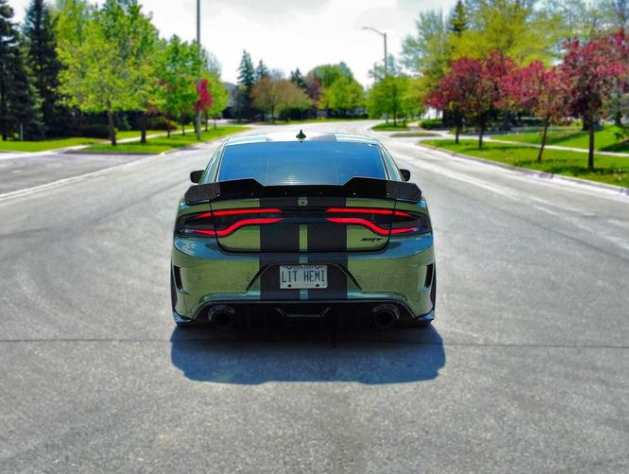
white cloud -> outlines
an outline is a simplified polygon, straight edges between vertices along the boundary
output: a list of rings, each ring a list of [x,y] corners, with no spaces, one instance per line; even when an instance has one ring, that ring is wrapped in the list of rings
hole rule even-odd
[[[357,79],[365,85],[369,83],[368,70],[383,57],[382,39],[374,33],[362,30],[361,26],[371,26],[388,33],[389,53],[400,53],[402,39],[408,34],[414,32],[414,23],[420,11],[433,8],[447,10],[455,0],[436,1],[425,0],[202,0],[202,44],[214,53],[222,66],[224,80],[235,82],[243,48],[250,52],[255,62],[262,58],[270,68],[278,68],[286,73],[297,67],[304,73],[319,64],[345,61],[354,72]],[[176,34],[187,40],[196,38],[196,0],[143,0],[144,10],[153,14],[153,20],[163,36],[167,37]],[[29,0],[9,0],[20,21]]]

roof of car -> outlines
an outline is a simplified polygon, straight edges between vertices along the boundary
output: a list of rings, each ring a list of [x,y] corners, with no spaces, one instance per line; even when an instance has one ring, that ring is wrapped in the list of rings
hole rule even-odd
[[[364,135],[340,133],[330,133],[304,132],[307,138],[300,140],[297,136],[301,131],[294,130],[290,132],[255,135],[251,135],[229,138],[225,143],[226,146],[268,142],[292,142],[307,141],[349,142],[373,144],[378,144],[379,142],[376,138]]]

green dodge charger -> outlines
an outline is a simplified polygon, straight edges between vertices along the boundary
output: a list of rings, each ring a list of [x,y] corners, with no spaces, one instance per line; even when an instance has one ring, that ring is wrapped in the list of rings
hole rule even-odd
[[[432,229],[427,204],[418,186],[409,182],[410,172],[399,169],[383,145],[371,137],[343,134],[273,134],[229,139],[214,153],[205,170],[191,172],[192,185],[179,203],[174,232],[171,272],[172,311],[176,324],[181,327],[210,322],[221,329],[239,321],[253,322],[270,318],[366,318],[378,328],[385,329],[398,323],[428,327],[435,317],[436,271]]]

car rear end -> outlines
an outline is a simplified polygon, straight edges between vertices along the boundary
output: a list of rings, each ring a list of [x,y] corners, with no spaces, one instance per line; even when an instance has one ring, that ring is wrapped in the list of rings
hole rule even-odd
[[[175,228],[172,271],[173,311],[180,325],[190,321],[210,321],[226,326],[238,318],[265,318],[269,316],[311,318],[356,315],[372,318],[380,327],[391,326],[396,320],[431,321],[434,314],[434,258],[432,230],[426,202],[415,185],[404,182],[377,142],[340,139],[336,136],[317,142],[261,142],[226,145],[210,163],[199,186],[193,186],[180,204]]]

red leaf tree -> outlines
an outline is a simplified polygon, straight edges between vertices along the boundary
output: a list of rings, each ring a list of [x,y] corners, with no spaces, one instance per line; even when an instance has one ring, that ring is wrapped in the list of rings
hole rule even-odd
[[[207,79],[204,78],[199,81],[197,85],[197,89],[198,99],[195,105],[195,112],[206,112],[212,106],[213,100],[212,96],[209,90],[209,83]]]
[[[617,85],[617,79],[626,74],[626,67],[621,60],[623,44],[619,37],[613,36],[598,40],[591,40],[585,43],[576,40],[568,43],[566,55],[560,68],[567,82],[570,97],[569,106],[572,113],[583,119],[584,126],[589,132],[589,142],[588,165],[590,169],[594,169],[595,127],[596,122],[605,116],[605,105],[610,99]]]
[[[478,147],[482,148],[484,134],[486,130],[490,114],[500,101],[503,95],[503,78],[512,72],[515,68],[515,62],[498,51],[494,51],[486,58],[475,59],[463,57],[453,62],[451,71],[442,78],[435,89],[428,94],[425,100],[427,105],[443,110],[448,109],[461,114],[468,120],[476,125],[479,130],[479,136]],[[457,123],[456,140],[458,144],[458,138],[460,125]]]
[[[541,161],[546,143],[549,123],[557,123],[568,115],[568,86],[560,70],[556,68],[546,69],[542,62],[536,61],[523,68],[515,70],[504,78],[502,87],[504,94],[500,102],[502,107],[518,110],[526,110],[543,119],[543,133],[537,161]]]

